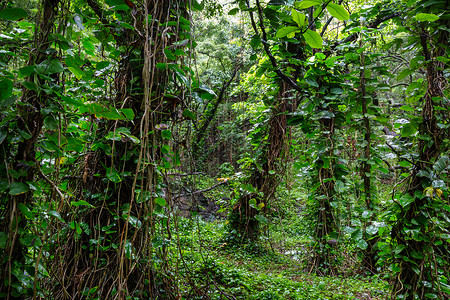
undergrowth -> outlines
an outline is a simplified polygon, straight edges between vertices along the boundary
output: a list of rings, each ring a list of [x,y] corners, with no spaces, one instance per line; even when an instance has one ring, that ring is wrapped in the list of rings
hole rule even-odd
[[[226,221],[206,222],[197,217],[188,219],[179,218],[177,236],[180,242],[181,249],[182,263],[179,267],[180,272],[179,285],[182,299],[332,299],[385,299],[389,289],[388,284],[380,276],[366,277],[357,274],[352,270],[346,270],[348,264],[342,261],[342,270],[337,276],[320,277],[308,270],[308,258],[307,247],[295,250],[296,246],[305,244],[305,235],[294,235],[292,228],[284,229],[290,232],[288,240],[281,249],[279,244],[273,245],[263,239],[260,244],[230,245],[223,238],[226,232]],[[275,235],[280,235],[280,232],[271,232]],[[349,259],[345,256],[342,260]]]

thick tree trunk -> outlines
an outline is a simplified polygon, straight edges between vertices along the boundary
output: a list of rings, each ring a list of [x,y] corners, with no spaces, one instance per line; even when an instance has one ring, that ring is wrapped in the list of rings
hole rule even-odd
[[[286,113],[288,112],[287,97],[284,92],[287,88],[287,84],[283,83],[279,93],[279,100],[278,105],[274,107],[269,123],[268,136],[267,142],[264,142],[264,146],[263,156],[258,158],[261,169],[260,171],[255,165],[248,181],[257,191],[263,193],[263,198],[253,194],[242,195],[233,209],[229,217],[230,223],[230,232],[236,232],[234,234],[238,241],[252,242],[257,241],[260,234],[260,224],[255,218],[256,214],[263,213],[274,197],[281,175],[283,171],[283,167],[280,160],[284,157],[286,144],[287,124]],[[260,211],[250,206],[250,200],[255,200],[257,205],[264,204]]]
[[[86,292],[86,287],[92,288],[96,287],[95,296],[107,299],[145,298],[154,299],[164,297],[175,298],[177,294],[177,287],[168,271],[169,266],[165,257],[167,250],[165,245],[156,249],[152,247],[152,240],[156,238],[164,239],[167,232],[156,232],[155,225],[158,219],[153,213],[155,209],[154,197],[147,196],[156,194],[160,181],[155,170],[162,157],[160,149],[163,143],[158,125],[167,119],[168,112],[163,110],[164,94],[169,84],[169,71],[156,68],[157,63],[167,63],[164,51],[179,37],[172,33],[169,38],[164,32],[179,33],[176,28],[164,24],[171,20],[177,20],[177,12],[188,18],[185,13],[186,5],[184,1],[159,0],[155,1],[149,0],[140,3],[134,2],[127,2],[130,7],[129,24],[135,24],[136,28],[128,30],[119,36],[112,30],[117,48],[122,50],[118,69],[114,81],[115,97],[111,102],[111,106],[132,109],[135,116],[133,122],[110,120],[97,120],[100,137],[116,131],[120,127],[130,128],[131,134],[141,140],[136,144],[124,137],[109,144],[112,153],[99,149],[85,155],[83,181],[73,183],[77,188],[77,197],[90,203],[92,207],[81,212],[73,213],[73,207],[66,207],[67,215],[74,217],[74,223],[83,224],[91,231],[90,235],[83,233],[77,236],[72,230],[67,232],[64,248],[59,246],[54,265],[59,267],[55,272],[60,276],[65,294],[81,299]],[[103,7],[94,0],[88,0],[88,4],[95,13],[101,23],[109,28],[111,24]],[[111,170],[118,173],[121,179],[117,181],[108,181]],[[140,85],[129,83],[135,78]],[[60,291],[58,286],[54,293],[59,296]],[[94,194],[102,196],[99,198],[90,198]],[[153,259],[156,255],[160,262],[156,263]],[[97,242],[92,244],[94,237]]]
[[[397,260],[401,269],[395,281],[393,288],[393,298],[400,294],[406,294],[405,299],[413,299],[417,296],[422,299],[426,293],[439,291],[439,280],[435,256],[441,251],[437,251],[437,246],[426,239],[412,237],[406,232],[412,229],[419,230],[420,237],[428,235],[426,225],[430,220],[423,224],[414,225],[413,220],[420,220],[424,214],[428,216],[434,215],[433,210],[433,197],[425,195],[425,188],[432,185],[429,178],[418,173],[422,171],[429,171],[432,164],[441,154],[441,147],[445,132],[437,126],[437,112],[435,108],[436,102],[443,97],[442,87],[446,84],[443,72],[445,65],[434,58],[447,55],[444,47],[448,46],[449,36],[448,31],[441,30],[437,39],[434,53],[430,48],[430,33],[424,29],[421,33],[420,39],[426,63],[427,85],[427,91],[423,98],[422,121],[419,127],[419,136],[429,136],[432,140],[419,139],[418,148],[418,159],[412,172],[407,191],[413,202],[398,216],[398,220],[392,230],[392,235],[399,246],[404,247],[403,254],[408,256],[408,260]],[[450,254],[443,246],[443,257],[448,258]],[[421,253],[422,259],[418,256],[411,253]],[[440,293],[440,298],[445,296]]]
[[[335,159],[333,158],[334,144],[333,137],[334,133],[335,117],[320,120],[322,135],[321,140],[317,143],[326,148],[325,152],[321,155],[316,163],[318,174],[318,182],[319,186],[317,190],[317,225],[315,235],[315,244],[313,266],[316,270],[317,274],[322,275],[329,273],[333,274],[335,267],[332,261],[332,255],[331,250],[335,245],[329,242],[331,238],[330,234],[336,231],[336,226],[333,214],[331,203],[334,199],[334,171]]]
[[[364,148],[364,160],[361,167],[361,176],[363,179],[364,196],[367,211],[373,211],[375,207],[372,199],[371,182],[371,165],[368,163],[371,158],[371,129],[369,117],[367,114],[367,96],[366,89],[365,66],[365,59],[363,51],[360,56],[360,62],[361,66],[360,75],[360,88],[359,90],[363,117],[364,139],[366,145]],[[376,238],[367,239],[367,247],[363,252],[363,267],[371,274],[375,274],[377,271],[376,266],[376,252],[374,248],[376,244]],[[373,219],[373,214],[366,224],[371,222]],[[368,237],[368,234],[363,233],[364,237]],[[359,45],[362,49],[362,44]]]
[[[28,207],[32,201],[32,191],[22,193],[11,196],[10,200],[3,213],[7,217],[1,218],[0,231],[8,232],[8,239],[4,249],[1,267],[0,278],[0,294],[5,293],[8,299],[22,299],[24,295],[14,290],[13,286],[16,284],[21,285],[17,280],[15,276],[11,274],[13,268],[16,268],[15,264],[21,268],[26,267],[25,256],[29,252],[27,247],[32,245],[23,245],[19,240],[20,237],[26,230],[27,225],[26,218],[19,209],[19,206],[23,206]],[[15,179],[15,184],[21,184],[24,186],[28,186],[27,182],[33,182],[36,175],[36,142],[41,133],[43,122],[43,118],[41,114],[41,109],[47,105],[50,98],[46,92],[40,92],[24,89],[21,101],[26,104],[19,108],[18,129],[29,134],[29,138],[25,139],[19,143],[17,152],[12,163],[14,170],[19,174],[25,174]],[[51,56],[46,53],[46,49],[50,46],[49,40],[49,36],[53,29],[58,10],[60,4],[60,0],[43,0],[41,12],[39,16],[39,23],[36,29],[36,37],[34,50],[30,55],[30,59],[27,65],[36,65],[41,63]],[[43,79],[37,74],[38,85],[39,87],[49,82],[47,79]],[[15,270],[19,273],[22,271]]]

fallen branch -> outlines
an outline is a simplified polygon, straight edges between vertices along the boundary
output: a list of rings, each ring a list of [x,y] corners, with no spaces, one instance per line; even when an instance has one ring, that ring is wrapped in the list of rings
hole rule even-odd
[[[228,181],[223,181],[208,188],[204,189],[189,193],[186,195],[190,196],[201,193],[209,191],[214,189],[222,185],[228,184]],[[175,199],[176,199],[181,197],[185,195],[179,195],[172,198]]]
[[[184,176],[199,175],[204,175],[204,172],[194,172],[192,173],[188,173],[184,174],[178,173],[169,173],[165,175],[169,176]]]

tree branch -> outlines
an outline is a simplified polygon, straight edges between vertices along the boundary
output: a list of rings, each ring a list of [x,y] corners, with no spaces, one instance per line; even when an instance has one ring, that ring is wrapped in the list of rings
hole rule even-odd
[[[200,190],[194,192],[188,193],[188,196],[190,196],[201,193],[209,191],[218,187],[222,185],[228,184],[228,179],[227,181],[223,181],[208,188]],[[180,195],[173,197],[173,199],[176,199],[181,197],[184,195]]]
[[[235,68],[233,73],[228,81],[224,83],[217,98],[217,100],[212,109],[209,113],[202,125],[200,129],[198,130],[197,135],[195,142],[195,147],[199,147],[198,146],[201,140],[205,135],[208,127],[215,115],[219,105],[223,100],[224,96],[224,94],[226,90],[234,79],[240,67],[239,63]]]
[[[270,60],[272,65],[275,69],[275,73],[290,86],[297,91],[302,92],[302,90],[292,79],[282,72],[278,66],[277,62],[270,50],[269,44],[268,44],[266,31],[263,23],[263,19],[262,10],[259,0],[256,0],[257,7],[259,19],[259,25],[262,32],[262,37],[261,41],[263,45],[264,49]],[[258,34],[256,23],[255,23],[252,12],[249,10],[252,26],[256,34]],[[248,6],[248,0],[247,3]]]
[[[380,18],[375,20],[368,25],[367,28],[375,29],[376,28],[382,23],[386,21],[400,16],[403,12],[397,12],[392,14],[381,17]],[[335,43],[331,46],[331,50],[333,50],[340,45],[343,44],[354,41],[357,39],[358,35],[357,33],[354,33],[343,40]],[[331,54],[331,52],[327,55]]]

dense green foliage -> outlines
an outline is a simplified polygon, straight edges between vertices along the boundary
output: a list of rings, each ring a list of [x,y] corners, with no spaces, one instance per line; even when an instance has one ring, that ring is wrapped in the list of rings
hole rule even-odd
[[[0,299],[450,299],[450,150],[450,101],[449,76],[450,4],[448,0],[373,1],[271,0],[200,1],[164,0],[11,0],[0,3]]]

